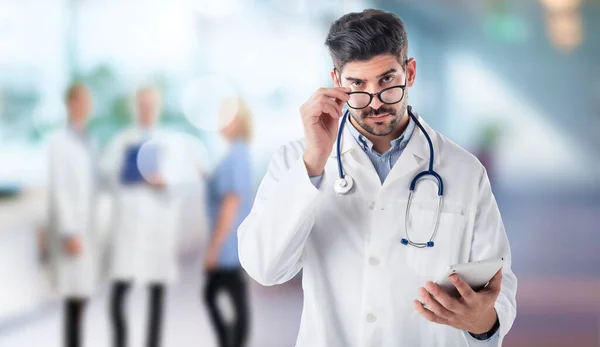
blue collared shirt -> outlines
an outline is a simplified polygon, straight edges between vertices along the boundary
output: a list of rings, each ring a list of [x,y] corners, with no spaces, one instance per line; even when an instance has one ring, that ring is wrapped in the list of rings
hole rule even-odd
[[[229,194],[235,194],[239,196],[240,200],[240,205],[233,222],[230,228],[229,233],[219,255],[218,263],[221,268],[234,268],[240,266],[238,254],[238,242],[237,231],[240,225],[250,212],[253,202],[253,192],[250,150],[248,144],[242,141],[238,141],[233,143],[230,151],[226,157],[221,161],[207,182],[208,214],[210,225],[210,229],[213,233],[222,205],[223,199]]]
[[[380,179],[382,184],[401,155],[404,149],[407,145],[414,131],[415,124],[413,120],[409,118],[409,123],[406,129],[399,137],[391,141],[391,148],[386,152],[382,154],[378,153],[373,147],[373,143],[366,137],[361,134],[350,121],[346,122],[346,126],[360,147],[361,147],[372,163]],[[315,187],[319,188],[322,177],[322,176],[310,177],[311,181]]]

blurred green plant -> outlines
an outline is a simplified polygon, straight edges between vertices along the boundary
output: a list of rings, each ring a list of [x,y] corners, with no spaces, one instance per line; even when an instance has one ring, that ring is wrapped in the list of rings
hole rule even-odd
[[[481,132],[480,143],[483,148],[494,148],[498,142],[501,135],[502,131],[501,125],[497,122],[491,122],[484,125]]]
[[[63,105],[63,100],[51,100],[50,106],[45,105],[49,100],[42,100],[43,92],[37,89],[24,88],[16,88],[10,86],[0,86],[0,140],[9,142],[16,141],[26,141],[33,144],[42,142],[46,136],[65,125],[64,109],[57,105]],[[135,118],[133,103],[134,90],[124,82],[119,74],[108,65],[102,65],[86,73],[74,73],[70,79],[71,83],[79,82],[88,86],[93,94],[94,106],[94,113],[89,125],[89,130],[102,147],[119,131],[133,124]],[[165,98],[160,122],[163,126],[198,137],[202,137],[202,133],[190,123],[180,110],[180,106],[177,102],[178,98]],[[157,74],[149,79],[149,83],[155,86],[166,96],[178,89],[173,85],[165,74]],[[48,110],[39,110],[42,101]]]
[[[94,96],[96,113],[89,123],[89,130],[95,136],[102,147],[119,131],[132,125],[135,119],[133,103],[133,95],[135,91],[127,90],[124,83],[120,80],[118,75],[108,66],[100,66],[88,74],[76,76],[74,80],[79,81],[89,86]],[[201,133],[185,118],[176,105],[164,103],[160,121],[161,125],[189,134],[200,137]],[[168,78],[162,74],[158,74],[151,79],[150,83],[158,88],[163,95],[167,95],[169,88]]]

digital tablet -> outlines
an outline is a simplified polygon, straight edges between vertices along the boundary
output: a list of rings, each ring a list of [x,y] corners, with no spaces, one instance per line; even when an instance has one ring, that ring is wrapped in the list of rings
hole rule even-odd
[[[434,282],[443,290],[451,296],[456,298],[460,297],[460,294],[454,285],[450,280],[449,276],[453,274],[459,275],[462,279],[466,281],[474,291],[478,291],[484,288],[494,275],[500,270],[504,263],[504,258],[494,258],[485,260],[461,264],[457,264],[449,266],[445,273]]]

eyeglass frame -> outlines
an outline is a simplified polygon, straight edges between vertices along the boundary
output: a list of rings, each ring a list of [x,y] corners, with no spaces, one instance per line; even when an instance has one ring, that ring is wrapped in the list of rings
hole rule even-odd
[[[351,108],[354,109],[363,109],[369,107],[369,106],[373,100],[374,96],[377,96],[378,98],[383,104],[390,105],[396,104],[402,101],[405,95],[405,91],[407,84],[407,75],[405,75],[405,83],[401,85],[398,85],[385,88],[376,93],[372,93],[361,91],[347,92],[349,96],[353,94],[365,94],[369,95],[370,99],[366,106],[358,108],[350,105],[349,101],[345,103]],[[384,92],[394,88],[398,88],[402,89],[402,96],[399,101],[389,103],[382,100],[381,95]],[[339,76],[335,75],[338,79],[338,85],[342,85]],[[334,73],[338,69],[334,68]]]

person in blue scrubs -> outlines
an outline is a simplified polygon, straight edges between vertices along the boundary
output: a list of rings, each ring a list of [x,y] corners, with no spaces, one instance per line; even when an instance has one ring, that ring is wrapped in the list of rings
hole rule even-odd
[[[208,216],[212,233],[207,255],[205,259],[206,283],[204,290],[204,299],[209,311],[210,317],[218,338],[220,347],[241,347],[246,345],[249,327],[249,318],[247,294],[247,287],[238,256],[237,228],[251,211],[254,195],[251,170],[251,157],[249,147],[251,132],[251,116],[247,105],[241,100],[237,100],[238,107],[224,107],[224,109],[238,109],[221,132],[230,145],[229,152],[217,166],[207,181],[208,205]],[[217,304],[217,296],[222,291],[229,295],[234,306],[235,318],[231,324],[226,323],[221,310]]]

